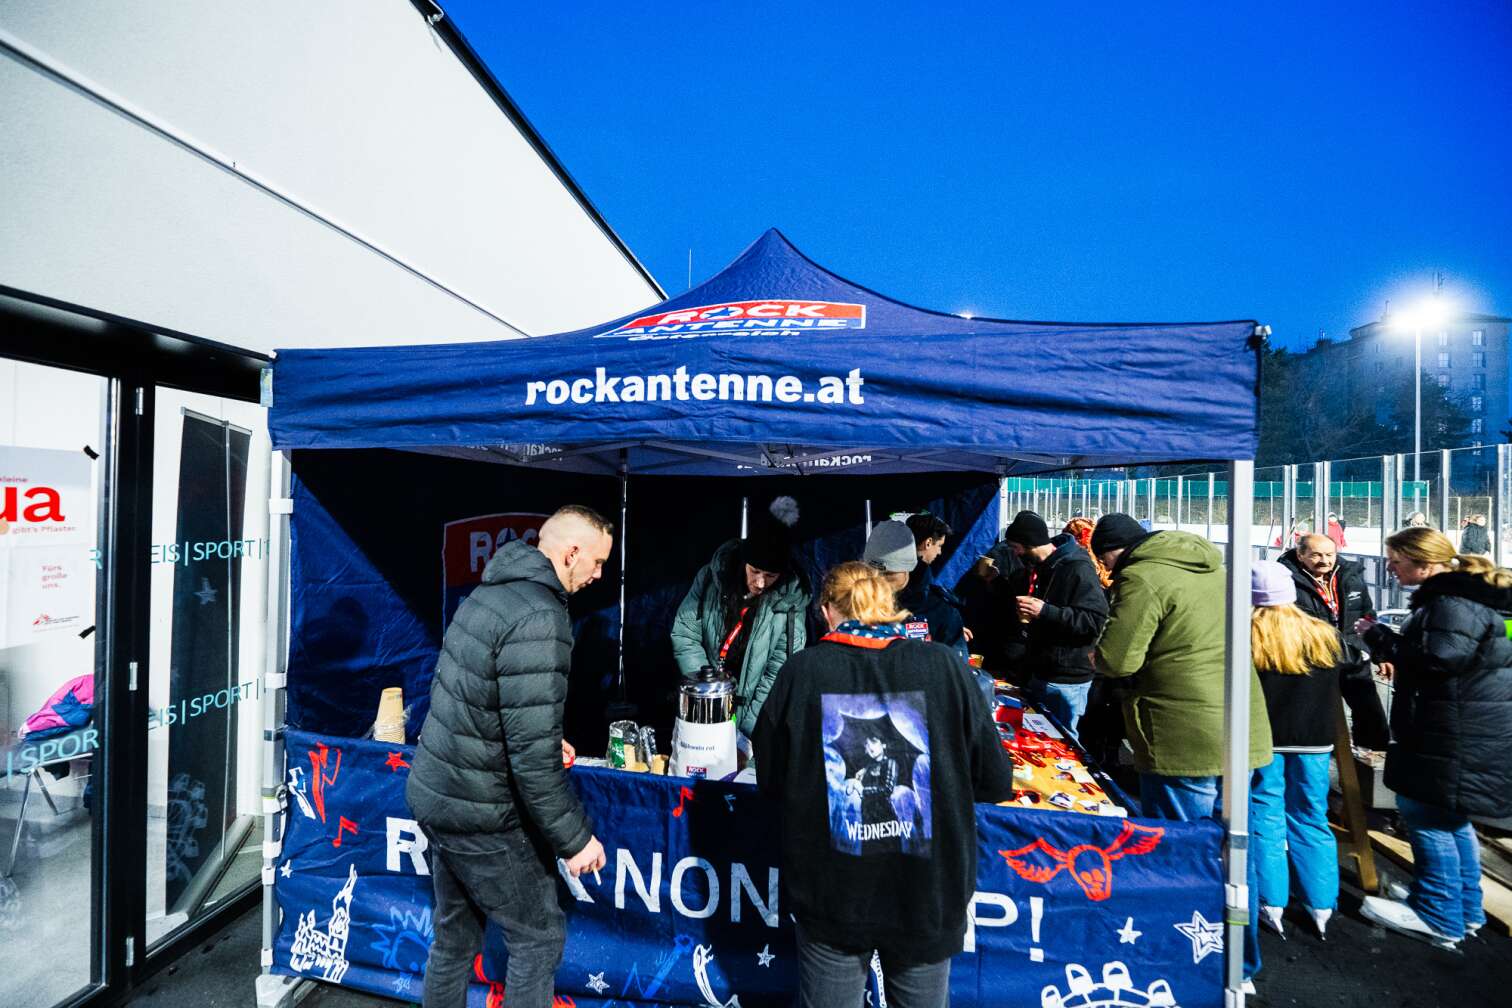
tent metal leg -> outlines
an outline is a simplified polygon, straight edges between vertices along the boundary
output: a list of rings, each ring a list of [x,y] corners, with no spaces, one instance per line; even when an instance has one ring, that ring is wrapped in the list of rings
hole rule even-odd
[[[1008,500],[1007,477],[1000,473],[998,479],[998,540],[1002,537],[1008,523]]]
[[[628,550],[628,451],[622,449],[620,463],[620,518],[619,523],[620,545],[620,568],[618,610],[619,623],[617,642],[618,661],[617,676],[617,698],[620,704],[626,704],[625,649],[626,602],[627,598],[626,583]]]
[[[270,462],[270,498],[268,502],[270,521],[269,576],[263,618],[270,631],[270,644],[267,650],[262,699],[264,728],[262,802],[263,828],[263,890],[261,959],[262,973],[267,976],[273,964],[273,951],[279,916],[274,891],[277,863],[280,855],[287,796],[284,788],[286,691],[290,572],[289,564],[291,499],[291,479],[288,454],[273,451]],[[270,982],[259,979],[259,992]]]
[[[1223,802],[1223,816],[1226,832],[1225,855],[1225,906],[1226,1006],[1243,1006],[1244,930],[1249,921],[1248,855],[1249,851],[1249,737],[1252,666],[1250,648],[1250,542],[1252,531],[1254,469],[1253,460],[1240,460],[1229,463],[1230,492],[1228,526],[1226,651]]]

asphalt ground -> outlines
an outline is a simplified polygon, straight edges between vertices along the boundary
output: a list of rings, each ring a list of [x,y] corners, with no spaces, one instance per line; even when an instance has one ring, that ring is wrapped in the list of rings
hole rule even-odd
[[[1372,925],[1358,916],[1360,893],[1346,885],[1326,942],[1319,941],[1301,917],[1287,919],[1287,941],[1262,931],[1263,968],[1257,979],[1258,995],[1246,1002],[1259,1008],[1505,1008],[1512,1005],[1512,939],[1493,922],[1478,938],[1466,942],[1464,954],[1452,954]],[[126,1002],[133,1008],[242,1008],[255,1004],[254,983],[259,970],[259,912],[255,909],[160,973]],[[317,983],[302,1008],[393,1008],[407,1003]]]

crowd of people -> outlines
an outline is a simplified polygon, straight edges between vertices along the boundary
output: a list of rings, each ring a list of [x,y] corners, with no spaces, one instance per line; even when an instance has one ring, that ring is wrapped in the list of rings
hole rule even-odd
[[[961,949],[977,863],[974,803],[1007,800],[1013,772],[990,718],[992,677],[1008,678],[1107,767],[1125,757],[1137,782],[1137,815],[1196,820],[1218,813],[1224,746],[1226,579],[1221,551],[1196,533],[1150,529],[1124,513],[1074,519],[1054,535],[1041,515],[1021,511],[957,586],[940,585],[934,574],[954,530],[925,511],[875,524],[858,559],[837,564],[813,585],[795,555],[797,506],[784,497],[713,554],[679,607],[671,635],[679,671],[691,678],[713,668],[734,682],[735,720],[751,751],[760,790],[780,806],[785,898],[797,924],[801,1006],[859,1004],[874,952],[882,958],[890,1002],[903,1008],[948,1004],[949,959]],[[1342,558],[1343,523],[1323,534],[1300,532],[1280,557],[1251,567],[1251,920],[1245,951],[1246,980],[1260,971],[1258,927],[1285,935],[1294,877],[1300,920],[1323,937],[1339,903],[1338,853],[1328,820],[1329,758],[1348,743],[1386,752],[1386,776],[1415,855],[1412,884],[1364,901],[1364,917],[1450,950],[1484,924],[1477,845],[1469,817],[1512,815],[1512,574],[1429,527],[1407,527],[1385,540],[1388,569],[1411,594],[1411,615],[1395,630],[1377,619],[1360,564]],[[486,918],[501,924],[511,951],[506,982],[511,1005],[546,1006],[566,931],[553,894],[558,857],[572,876],[603,867],[604,852],[562,769],[573,753],[560,734],[571,639],[565,599],[597,577],[612,545],[612,525],[585,508],[567,507],[549,519],[536,545],[516,541],[500,550],[448,629],[408,789],[410,804],[431,841],[436,910],[424,1005],[459,1005]],[[1396,684],[1389,724],[1376,680]]]

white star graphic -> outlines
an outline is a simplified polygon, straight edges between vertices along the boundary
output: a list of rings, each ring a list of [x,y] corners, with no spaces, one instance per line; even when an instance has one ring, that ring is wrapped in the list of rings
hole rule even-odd
[[[199,599],[202,606],[211,604],[215,602],[217,597],[217,592],[207,579],[209,578],[202,578],[202,585],[199,591],[193,594]]]
[[[590,974],[586,985],[597,994],[601,994],[608,989],[609,985],[604,979],[604,972],[594,974]]]
[[[1179,923],[1172,926],[1192,942],[1194,964],[1199,963],[1210,953],[1222,951],[1224,947],[1223,928],[1222,923],[1210,923],[1195,910],[1190,923]]]
[[[286,860],[279,870],[282,876],[286,878],[290,877],[292,873],[292,862]]]
[[[775,956],[769,952],[769,945],[765,945],[760,953],[758,953],[758,962],[761,967],[769,967]]]
[[[1138,938],[1142,936],[1142,932],[1135,929],[1132,921],[1132,917],[1128,917],[1125,924],[1118,932],[1120,936],[1120,944],[1135,944]]]

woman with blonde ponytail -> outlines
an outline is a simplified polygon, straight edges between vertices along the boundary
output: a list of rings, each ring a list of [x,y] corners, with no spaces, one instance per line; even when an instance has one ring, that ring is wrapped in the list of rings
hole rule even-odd
[[[888,1003],[903,1008],[938,1008],[948,1003],[950,958],[963,948],[967,907],[976,885],[975,801],[1004,801],[1012,794],[1012,766],[1001,748],[983,699],[956,655],[944,645],[907,638],[892,586],[867,563],[851,562],[830,570],[818,599],[829,633],[787,661],[762,709],[753,739],[760,791],[782,807],[782,870],[797,928],[800,1008],[861,1004],[874,951],[886,972]]]
[[[1410,602],[1412,613],[1397,634],[1381,624],[1360,628],[1374,660],[1394,669],[1395,698],[1391,714],[1393,742],[1388,750],[1384,782],[1397,794],[1397,806],[1413,846],[1415,877],[1405,904],[1373,896],[1365,898],[1361,913],[1374,922],[1449,949],[1484,924],[1478,844],[1470,816],[1500,817],[1512,814],[1512,642],[1508,638],[1507,614],[1512,613],[1512,571],[1498,568],[1482,556],[1458,554],[1445,534],[1429,528],[1406,528],[1386,539],[1388,569],[1404,587],[1416,587]]]

